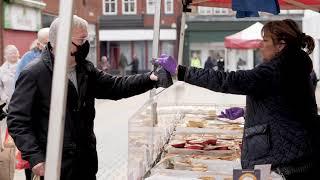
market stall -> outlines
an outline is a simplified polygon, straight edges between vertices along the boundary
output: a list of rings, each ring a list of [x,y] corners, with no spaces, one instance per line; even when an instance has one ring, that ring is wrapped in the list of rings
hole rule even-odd
[[[143,179],[153,180],[158,179],[170,179],[174,180],[181,179],[232,179],[234,169],[241,169],[240,160],[240,152],[242,145],[243,124],[244,120],[242,117],[235,120],[230,120],[216,116],[223,110],[230,107],[243,107],[245,103],[245,96],[217,93],[181,82],[177,82],[176,84],[156,95],[154,99],[147,102],[129,119],[128,126],[128,141],[122,143],[128,143],[128,174],[124,179],[128,179],[132,180]],[[152,104],[156,104],[157,111],[155,113],[157,121],[154,123],[152,119]],[[282,178],[273,172],[269,175],[274,179],[280,179]],[[197,95],[193,94],[197,91]],[[119,139],[116,140],[119,144]]]
[[[260,62],[259,55],[257,50],[260,46],[262,39],[261,32],[263,24],[256,22],[256,23],[245,29],[235,34],[225,37],[224,44],[226,49],[225,69],[229,71],[242,70],[251,69],[255,66]]]
[[[243,119],[236,120],[237,124],[230,124],[225,121],[217,121],[217,113],[228,107],[235,106],[244,106],[245,96],[231,95],[211,92],[205,89],[189,85],[181,82],[178,82],[169,88],[156,95],[155,99],[147,102],[137,111],[133,117],[129,119],[128,131],[128,179],[154,178],[160,175],[165,175],[172,178],[182,178],[188,176],[193,176],[198,178],[204,176],[214,177],[222,172],[222,176],[228,177],[232,176],[232,169],[235,167],[240,167],[239,160],[239,145],[242,135],[242,125]],[[152,119],[152,104],[156,103],[156,123]],[[222,99],[225,104],[218,104],[214,102],[222,102]],[[224,166],[230,168],[222,170]],[[194,95],[195,91],[199,95]],[[216,166],[218,164],[223,166]]]
[[[234,169],[241,169],[240,158],[241,141],[243,128],[243,120],[239,120],[231,122],[217,117],[218,112],[226,108],[234,106],[232,103],[218,104],[214,103],[219,101],[212,100],[211,103],[200,102],[199,104],[193,103],[189,104],[183,99],[191,97],[180,91],[187,92],[188,86],[181,84],[174,84],[173,86],[156,96],[156,98],[146,103],[142,109],[130,120],[129,127],[129,158],[128,175],[129,179],[138,179],[145,178],[154,180],[155,179],[232,179]],[[231,7],[231,1],[221,0],[196,0],[192,2],[185,0],[183,10],[181,25],[184,27],[186,12],[190,12],[189,5],[201,6],[224,7]],[[301,1],[289,0],[278,1],[282,9],[307,9],[320,10],[320,2]],[[276,179],[282,179],[282,177],[273,172],[262,172],[261,176]],[[255,49],[262,38],[252,38],[253,42],[249,48]],[[183,46],[179,46],[178,64],[182,64]],[[181,27],[180,38],[180,44],[183,44],[185,29]],[[256,24],[253,29],[260,34],[262,25]],[[153,112],[151,102],[155,103],[157,111]],[[152,112],[156,114],[156,121],[152,121]],[[139,127],[131,128],[137,124],[141,124],[143,128]],[[262,167],[256,166],[255,169],[259,169]],[[253,66],[253,61],[251,61],[251,69]],[[248,31],[252,31],[251,27]],[[262,168],[269,167],[267,165]]]
[[[139,179],[143,178],[156,179],[172,179],[182,177],[186,179],[196,179],[231,178],[233,168],[239,168],[239,151],[241,144],[242,125],[240,120],[236,123],[225,122],[217,117],[217,113],[227,107],[235,106],[232,102],[236,96],[222,95],[224,104],[216,104],[219,98],[212,98],[205,96],[206,92],[201,92],[198,97],[190,93],[190,87],[176,82],[174,85],[158,94],[154,90],[149,100],[130,118],[127,126],[123,126],[122,131],[125,131],[128,138],[120,139],[114,138],[114,142],[108,142],[109,146],[115,143],[123,144],[125,148],[119,154],[124,156],[119,159],[120,164],[125,160],[121,167],[126,167],[111,175],[107,179]],[[51,104],[50,117],[47,152],[45,179],[59,180],[64,121],[65,101],[67,92],[66,83],[67,56],[69,52],[71,22],[74,2],[70,0],[60,6],[60,14],[64,28],[59,30],[58,46],[63,47],[57,50],[57,59],[63,59],[55,64],[53,80],[53,87]],[[320,10],[320,2],[307,0],[280,0],[280,6],[289,9],[298,8]],[[192,4],[198,6],[231,7],[231,0],[194,0]],[[155,14],[154,45],[153,58],[157,57],[158,53],[157,43],[159,34],[160,6],[157,4]],[[189,3],[185,3],[181,24],[184,27],[186,12],[190,11],[188,7]],[[182,61],[183,46],[180,46],[179,57],[179,65]],[[180,45],[184,40],[184,28],[181,27]],[[244,106],[244,103],[236,106]]]

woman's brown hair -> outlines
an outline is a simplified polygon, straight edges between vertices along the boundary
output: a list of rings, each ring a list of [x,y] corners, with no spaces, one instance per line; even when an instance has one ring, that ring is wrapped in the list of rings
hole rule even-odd
[[[270,34],[272,39],[274,43],[277,43],[281,41],[284,41],[288,48],[293,48],[306,49],[308,54],[311,54],[313,51],[315,46],[314,41],[312,37],[302,32],[296,22],[290,19],[284,19],[286,20],[276,21],[271,21],[264,25],[262,32],[263,35],[268,34]]]

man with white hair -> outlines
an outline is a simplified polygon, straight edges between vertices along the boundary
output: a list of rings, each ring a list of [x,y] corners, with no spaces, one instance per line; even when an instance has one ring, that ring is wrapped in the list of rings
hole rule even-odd
[[[98,163],[96,147],[96,138],[93,130],[95,113],[95,98],[116,100],[136,95],[147,91],[151,89],[155,86],[160,86],[159,82],[164,82],[165,78],[169,81],[172,79],[159,75],[158,77],[151,73],[120,77],[113,76],[96,69],[93,64],[85,59],[89,51],[90,46],[88,40],[87,21],[77,16],[73,16],[73,25],[71,36],[70,54],[68,58],[68,90],[66,108],[61,170],[60,180],[95,180],[98,167]],[[13,138],[24,159],[29,161],[31,167],[34,174],[40,176],[44,175],[50,103],[53,66],[54,62],[60,59],[54,59],[55,55],[57,33],[60,22],[59,18],[52,22],[50,28],[48,45],[42,53],[41,57],[38,61],[34,61],[22,71],[16,83],[16,88],[9,106],[8,117],[8,121],[9,131]]]
[[[4,50],[4,56],[5,62],[0,68],[0,104],[4,103],[8,104],[14,89],[14,79],[16,68],[17,63],[19,59],[19,52],[15,45],[7,45]],[[0,120],[0,163],[1,161],[0,170],[0,179],[13,180],[14,173],[15,169],[15,147],[7,133],[7,127],[5,118]],[[2,104],[0,107],[6,109]],[[0,109],[1,113],[4,110]]]
[[[45,47],[48,42],[49,34],[49,28],[43,28],[39,30],[37,34],[37,39],[33,42],[32,43],[30,47],[30,50],[23,55],[19,63],[18,64],[15,77],[17,79],[23,68],[32,61],[37,58],[41,56],[40,55],[42,51]]]

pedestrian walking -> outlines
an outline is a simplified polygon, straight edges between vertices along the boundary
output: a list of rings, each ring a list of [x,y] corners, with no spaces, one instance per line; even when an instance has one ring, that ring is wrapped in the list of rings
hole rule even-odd
[[[138,72],[139,64],[139,60],[136,54],[133,56],[132,62],[128,65],[131,65],[131,74],[137,74]]]
[[[128,62],[126,56],[122,53],[121,52],[119,64],[119,68],[121,76],[125,76],[126,74],[126,67],[128,66]]]
[[[17,63],[19,60],[19,52],[15,45],[7,45],[4,50],[4,58],[5,62],[0,68],[0,100],[1,104],[6,103],[4,104],[9,104],[12,94],[14,90],[15,75]],[[0,169],[0,179],[13,180],[15,169],[15,156],[16,148],[11,138],[7,132],[7,128],[6,119],[3,115],[3,112],[7,110],[7,106],[1,106],[1,113],[3,118],[0,122],[0,160],[1,164]]]

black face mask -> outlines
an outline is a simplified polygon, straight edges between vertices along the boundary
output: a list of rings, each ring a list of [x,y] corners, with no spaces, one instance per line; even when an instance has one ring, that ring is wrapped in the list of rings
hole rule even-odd
[[[76,63],[77,62],[81,62],[79,61],[85,60],[88,54],[90,49],[90,45],[88,41],[85,41],[85,43],[81,45],[76,45],[76,44],[72,42],[72,44],[76,46],[77,47],[77,51],[73,53],[71,53],[71,56],[75,56]]]

